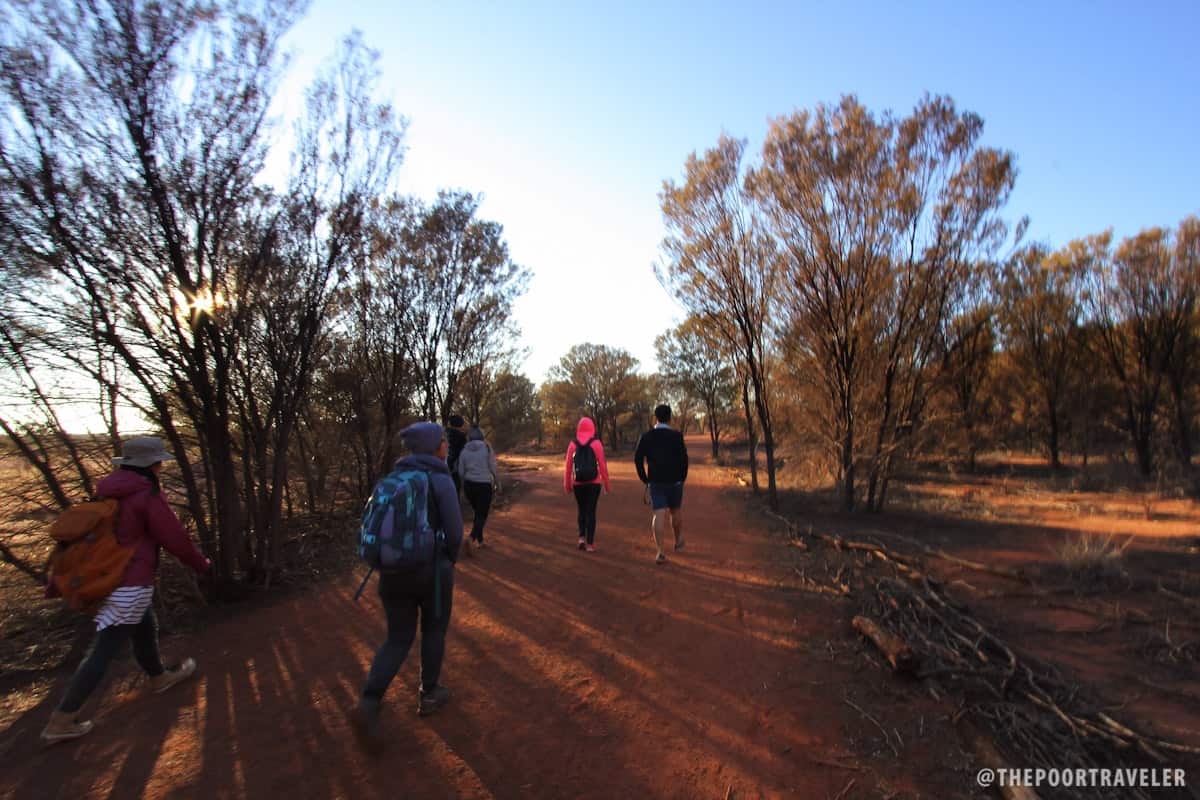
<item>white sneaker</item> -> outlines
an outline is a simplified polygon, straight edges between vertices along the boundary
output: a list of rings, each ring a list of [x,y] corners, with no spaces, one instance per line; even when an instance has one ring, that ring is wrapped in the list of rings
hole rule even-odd
[[[194,675],[197,665],[192,657],[185,658],[175,669],[167,669],[159,675],[151,677],[150,682],[152,691],[156,693],[162,693],[174,685]]]

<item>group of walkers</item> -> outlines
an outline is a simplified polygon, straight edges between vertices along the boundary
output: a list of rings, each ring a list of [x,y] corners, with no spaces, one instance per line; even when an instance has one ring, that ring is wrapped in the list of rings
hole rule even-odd
[[[386,616],[387,635],[373,659],[357,704],[349,713],[349,725],[367,749],[377,749],[383,698],[420,632],[420,681],[417,694],[417,715],[433,714],[450,700],[450,691],[440,678],[453,601],[454,569],[460,554],[485,545],[484,529],[493,498],[500,488],[495,454],[478,425],[467,430],[462,416],[451,416],[445,429],[435,422],[417,422],[399,433],[406,455],[396,462],[392,475],[421,473],[426,508],[416,519],[434,535],[431,559],[406,570],[380,569],[377,591]],[[159,693],[195,674],[197,664],[191,657],[165,668],[159,650],[152,598],[162,548],[199,573],[207,573],[212,565],[191,541],[180,521],[162,495],[159,477],[164,462],[175,460],[158,437],[138,437],[123,442],[122,456],[112,459],[117,468],[97,485],[97,496],[119,500],[114,534],[119,543],[134,552],[119,584],[95,610],[96,636],[40,737],[46,744],[77,738],[90,732],[94,724],[78,715],[125,641],[131,640],[136,661],[149,677],[150,689]],[[656,425],[640,438],[634,457],[636,469],[653,509],[652,532],[656,548],[655,564],[667,563],[663,540],[669,526],[675,551],[684,548],[681,507],[689,460],[681,433],[670,428],[671,409],[662,404],[655,409]],[[583,417],[567,450],[562,487],[577,500],[578,549],[594,553],[599,496],[611,490],[606,457],[593,420]],[[472,530],[465,540],[459,492],[473,508]],[[387,519],[401,518],[398,508]]]
[[[673,533],[673,548],[678,551],[684,547],[681,509],[684,483],[688,472],[688,456],[682,433],[670,428],[671,408],[664,404],[655,408],[656,425],[640,437],[634,456],[635,467],[653,509],[652,531],[656,549],[655,563],[661,565],[667,562],[663,544],[665,528],[669,525]],[[603,445],[597,436],[594,421],[584,416],[578,423],[575,437],[567,447],[563,484],[565,493],[574,493],[578,509],[579,549],[594,553],[598,502],[601,492],[609,494],[610,482]]]
[[[417,712],[420,717],[434,713],[450,699],[450,690],[440,680],[452,604],[454,568],[460,553],[484,545],[483,530],[494,491],[499,489],[495,455],[478,426],[463,434],[464,419],[453,415],[446,430],[431,422],[417,423],[401,431],[401,440],[410,454],[397,463],[396,470],[415,468],[429,471],[430,515],[438,518],[441,545],[431,566],[399,573],[381,572],[378,591],[387,621],[387,636],[374,658],[357,705],[349,712],[349,724],[365,748],[372,752],[382,746],[379,734],[383,697],[415,641],[418,624],[421,634]],[[688,472],[688,457],[682,434],[670,428],[671,408],[664,404],[655,409],[656,425],[641,437],[634,454],[635,467],[653,507],[652,532],[656,548],[655,564],[665,564],[664,539],[668,525],[672,532],[675,551],[684,548],[681,512],[684,482]],[[577,504],[578,548],[594,553],[598,501],[602,491],[607,494],[611,487],[605,452],[592,419],[580,418],[574,439],[567,446],[563,482],[564,493],[573,493]],[[461,487],[475,514],[470,536],[465,540],[458,495]]]

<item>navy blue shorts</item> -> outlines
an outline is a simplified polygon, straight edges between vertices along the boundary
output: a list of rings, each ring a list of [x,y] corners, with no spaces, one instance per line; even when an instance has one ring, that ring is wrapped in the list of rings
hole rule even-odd
[[[681,507],[683,492],[683,482],[678,482],[671,484],[661,484],[649,483],[649,491],[653,509],[657,510],[665,508],[676,509]]]

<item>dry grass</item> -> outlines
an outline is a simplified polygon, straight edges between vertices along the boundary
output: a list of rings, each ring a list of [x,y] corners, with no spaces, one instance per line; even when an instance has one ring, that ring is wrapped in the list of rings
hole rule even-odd
[[[1102,575],[1114,575],[1123,573],[1123,561],[1125,553],[1136,537],[1129,536],[1119,540],[1113,534],[1101,535],[1086,533],[1079,533],[1060,544],[1055,552],[1059,562],[1073,574]]]

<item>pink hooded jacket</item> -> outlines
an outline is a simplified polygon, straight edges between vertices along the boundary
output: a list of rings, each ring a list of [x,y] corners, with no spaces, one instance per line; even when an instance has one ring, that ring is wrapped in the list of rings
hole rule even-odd
[[[97,483],[96,494],[101,497],[118,499],[120,503],[116,532],[118,540],[125,545],[136,543],[136,549],[121,582],[122,586],[153,586],[159,561],[159,547],[165,548],[182,562],[199,573],[207,572],[211,563],[192,542],[186,530],[162,494],[152,495],[150,481],[145,477],[129,470],[117,469]]]
[[[598,478],[591,481],[580,482],[581,485],[602,483],[605,491],[609,491],[610,487],[609,475],[602,442],[596,436],[595,424],[590,418],[582,417],[578,423],[575,438],[568,446],[566,453],[564,480],[564,492],[571,492],[576,483],[573,477],[573,458],[576,448],[576,441],[582,444],[592,438],[591,447],[596,456],[598,467]]]

